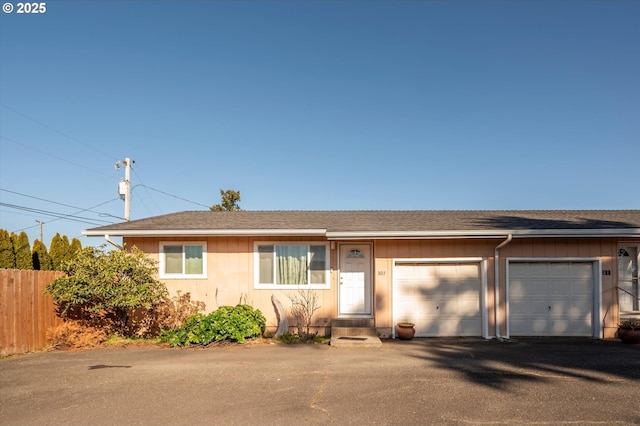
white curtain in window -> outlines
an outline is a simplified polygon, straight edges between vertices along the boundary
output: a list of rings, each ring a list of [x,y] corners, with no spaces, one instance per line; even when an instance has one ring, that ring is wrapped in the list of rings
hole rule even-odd
[[[308,246],[276,246],[277,284],[289,284],[293,285],[300,284],[307,284],[307,250]]]
[[[164,273],[171,274],[182,274],[182,246],[164,246],[164,258],[165,260]]]
[[[185,274],[203,274],[203,253],[202,246],[185,246]]]

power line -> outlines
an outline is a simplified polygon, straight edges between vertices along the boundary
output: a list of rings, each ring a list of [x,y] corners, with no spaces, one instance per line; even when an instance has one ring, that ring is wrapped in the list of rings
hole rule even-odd
[[[15,144],[32,150],[39,153],[50,157],[55,159],[90,171],[111,178],[114,176],[87,167],[81,164],[75,163],[68,160],[49,153],[40,149],[31,146],[4,136],[0,136],[0,139],[2,139]]]
[[[44,215],[57,218],[46,223],[50,223],[56,220],[60,220],[62,219],[99,226],[101,224],[95,222],[100,222],[109,224],[114,222],[105,220],[95,219],[80,216],[76,216],[76,214],[67,214],[55,212],[23,206],[0,202],[0,206],[28,212],[32,213],[36,213],[40,215]],[[32,226],[23,229],[30,229],[36,226]]]
[[[153,191],[158,192],[171,197],[197,205],[202,207],[206,207],[208,209],[211,207],[200,203],[198,203],[169,193],[141,184],[139,184],[134,186],[134,188],[140,186],[147,188]]]
[[[79,209],[78,213],[86,211],[90,211],[93,209],[108,203],[118,200],[119,198],[114,199],[104,202],[92,207],[88,208],[83,208],[71,205],[49,200],[10,190],[2,188],[0,188],[0,191],[6,192],[25,197],[34,199],[45,202],[75,209]],[[123,219],[120,217],[111,215],[106,213],[98,212],[93,212],[105,216],[112,216],[118,219]]]
[[[114,157],[96,148],[66,134],[20,111],[1,102],[0,105],[38,124],[43,127],[56,133],[76,143],[92,150],[112,160]]]
[[[148,190],[148,189],[144,184],[144,183],[137,172],[136,173],[136,169],[132,167],[133,172],[134,174],[141,183],[140,185],[145,189],[145,191],[151,200],[158,210],[162,213],[163,211],[155,201],[155,200],[151,195]],[[151,213],[150,209],[149,209],[141,198],[140,199],[140,200],[147,210]],[[133,187],[132,190],[133,192]]]
[[[90,212],[97,214],[101,217],[111,217],[119,220],[123,220],[123,218],[104,212],[98,212],[92,211],[95,209],[106,204],[119,200],[119,198],[115,198],[98,204],[88,208],[83,208],[45,199],[6,189],[0,188],[1,191],[61,206],[71,208],[77,210],[72,213],[63,213],[14,204],[0,203],[0,206],[12,209],[36,214],[40,216],[43,215],[55,218],[46,222],[51,223],[60,220],[66,220],[98,226],[115,222],[113,221],[91,218],[77,215],[84,212]],[[36,227],[38,225],[23,228],[13,232],[18,232]]]

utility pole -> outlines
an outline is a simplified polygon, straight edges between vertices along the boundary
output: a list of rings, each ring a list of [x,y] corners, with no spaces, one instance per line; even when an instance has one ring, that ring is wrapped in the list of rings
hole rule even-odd
[[[124,200],[124,220],[128,222],[130,219],[131,186],[130,181],[130,177],[131,165],[136,162],[129,158],[125,158],[122,162],[119,161],[114,164],[116,170],[120,168],[123,163],[125,167],[125,180],[119,182],[119,193],[120,197]]]
[[[40,220],[34,220],[39,223],[40,231],[40,242],[43,242],[43,224],[44,222]]]
[[[124,203],[124,218],[127,223],[130,219],[130,210],[131,192],[130,177],[131,161],[129,158],[125,158],[124,162],[125,164],[125,182],[126,190]]]

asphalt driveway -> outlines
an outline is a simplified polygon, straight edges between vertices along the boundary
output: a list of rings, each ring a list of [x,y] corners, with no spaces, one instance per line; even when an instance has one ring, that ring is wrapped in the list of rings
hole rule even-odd
[[[77,352],[41,352],[0,360],[0,423],[4,425],[46,424],[103,425],[159,425],[163,424],[278,425],[350,424],[357,425],[395,424],[524,425],[623,425],[640,424],[640,345],[625,345],[613,340],[571,339],[526,339],[511,343],[470,339],[415,339],[411,341],[384,341],[382,348],[335,348],[325,345],[259,345],[197,349],[172,349],[153,347],[101,349]]]

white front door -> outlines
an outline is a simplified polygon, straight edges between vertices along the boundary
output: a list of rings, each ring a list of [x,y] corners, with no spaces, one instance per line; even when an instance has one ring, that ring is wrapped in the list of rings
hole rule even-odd
[[[339,302],[339,315],[371,315],[371,246],[366,244],[342,244],[340,248]]]
[[[622,315],[635,313],[640,311],[640,276],[638,266],[640,262],[640,246],[627,245],[619,248],[618,267],[618,282],[619,304],[619,313]]]

